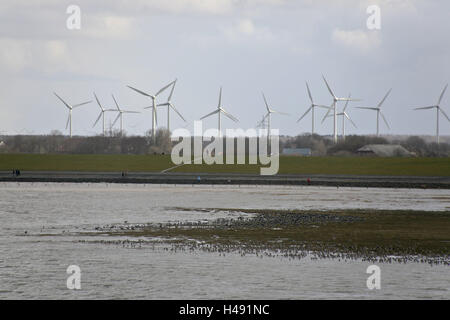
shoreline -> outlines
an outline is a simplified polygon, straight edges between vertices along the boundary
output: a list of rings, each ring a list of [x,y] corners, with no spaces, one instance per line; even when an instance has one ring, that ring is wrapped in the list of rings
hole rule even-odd
[[[118,183],[141,184],[173,184],[234,185],[282,185],[348,187],[387,188],[403,188],[442,189],[450,189],[450,177],[444,176],[387,176],[365,175],[351,175],[297,174],[265,176],[255,174],[209,173],[185,173],[135,172],[128,172],[123,177],[121,172],[41,171],[22,171],[19,176],[13,175],[11,171],[0,171],[0,182],[43,182],[66,183]]]

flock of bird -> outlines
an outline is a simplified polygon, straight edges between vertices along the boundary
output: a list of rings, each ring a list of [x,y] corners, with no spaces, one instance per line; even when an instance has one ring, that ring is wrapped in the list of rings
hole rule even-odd
[[[333,117],[333,138],[336,143],[338,139],[337,126],[338,117],[342,117],[342,138],[345,139],[345,124],[347,119],[355,128],[357,127],[346,111],[350,101],[361,101],[361,99],[352,99],[350,94],[346,97],[337,97],[334,93],[324,76],[322,76],[325,84],[332,98],[332,105],[321,105],[314,102],[308,83],[306,82],[307,91],[311,104],[309,107],[297,121],[300,122],[310,111],[312,121],[311,130],[311,134],[314,135],[314,108],[322,108],[328,110],[323,118],[322,123],[329,117]],[[151,99],[151,105],[143,109],[152,109],[152,136],[154,142],[156,137],[157,115],[157,107],[167,107],[167,129],[170,130],[170,109],[174,110],[182,120],[186,122],[186,120],[176,108],[171,100],[173,95],[177,79],[163,87],[153,95],[131,86],[127,87],[142,95]],[[114,95],[111,95],[117,108],[109,109],[105,109],[94,92],[95,99],[101,111],[93,126],[97,124],[102,117],[103,119],[103,135],[106,135],[105,124],[105,112],[118,112],[117,116],[112,125],[113,127],[120,118],[120,132],[123,133],[123,114],[128,113],[141,113],[138,111],[125,110],[120,107]],[[222,88],[220,88],[218,105],[215,110],[200,118],[202,120],[216,114],[218,115],[218,132],[221,133],[221,114],[238,123],[239,120],[224,109],[222,105]],[[393,89],[389,89],[381,101],[375,106],[356,107],[356,108],[376,111],[376,135],[379,135],[379,127],[380,117],[390,130],[389,124],[381,110],[381,107]],[[414,108],[414,110],[431,109],[436,109],[436,140],[439,144],[439,120],[440,112],[450,122],[450,118],[440,106],[441,102],[448,85],[446,85],[439,97],[437,104],[429,106]],[[262,93],[263,100],[267,111],[260,122],[256,126],[260,128],[267,128],[270,135],[270,128],[271,114],[276,113],[286,115],[288,114],[274,110],[268,103],[264,93]],[[70,124],[70,137],[72,137],[72,110],[78,107],[92,102],[93,100],[73,105],[69,104],[54,92],[55,96],[68,108],[69,113],[66,125],[66,129]],[[171,86],[171,90],[166,102],[158,104],[156,101],[158,96]],[[337,107],[337,102],[346,102],[341,112],[338,112]]]

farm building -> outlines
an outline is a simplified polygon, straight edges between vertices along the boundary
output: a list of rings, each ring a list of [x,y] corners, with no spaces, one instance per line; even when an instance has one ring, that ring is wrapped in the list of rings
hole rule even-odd
[[[384,157],[399,157],[397,156],[408,157],[415,156],[415,153],[409,151],[400,145],[378,144],[372,144],[370,145],[366,145],[357,150],[358,155],[368,155]]]

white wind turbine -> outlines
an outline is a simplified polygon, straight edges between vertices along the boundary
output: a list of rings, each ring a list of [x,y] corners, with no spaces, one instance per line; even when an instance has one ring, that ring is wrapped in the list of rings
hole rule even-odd
[[[71,105],[69,104],[65,101],[58,95],[54,92],[54,95],[68,108],[69,112],[69,114],[66,125],[66,130],[70,122],[70,137],[72,137],[72,110],[75,108],[89,103],[93,101],[92,100],[78,104],[74,105]]]
[[[446,117],[449,122],[450,120],[450,119],[448,116],[440,106],[441,101],[446,90],[448,86],[448,83],[444,88],[442,92],[436,105],[424,107],[415,108],[414,110],[427,109],[431,109],[436,108],[436,139],[438,145],[439,143],[439,112],[440,112]]]
[[[340,116],[342,116],[342,139],[345,140],[345,126],[346,118],[350,121],[355,128],[357,128],[356,124],[354,123],[346,112],[347,111],[345,111],[348,106],[348,102],[350,101],[346,101],[346,103],[344,107],[342,112],[338,113],[337,114],[338,118]],[[349,99],[351,97],[350,93],[349,95]],[[330,118],[333,115],[329,115]],[[325,119],[326,118],[322,119],[325,120]],[[322,122],[323,124],[323,121]]]
[[[100,107],[101,111],[98,117],[93,126],[94,128],[96,124],[97,124],[101,117],[103,117],[103,136],[107,135],[104,133],[106,132],[105,127],[105,115],[104,113],[108,111],[118,111],[115,109],[104,109],[94,91],[94,95],[98,105]]]
[[[112,93],[112,97],[116,105],[117,109],[118,110],[113,110],[119,112],[118,116],[117,116],[112,125],[113,127],[119,118],[120,116],[120,133],[122,136],[123,132],[123,114],[126,113],[141,113],[137,111],[132,111],[124,110],[120,109],[120,108],[113,94]]]
[[[268,136],[270,142],[270,137],[271,131],[270,133],[271,127],[271,115],[272,113],[276,113],[284,115],[289,115],[286,113],[280,112],[272,109],[270,108],[265,96],[263,92],[262,94],[265,104],[267,112],[264,118],[267,118]]]
[[[219,98],[219,100],[218,105],[216,110],[200,118],[200,120],[201,120],[217,113],[218,115],[218,135],[221,136],[221,113],[222,113],[233,121],[238,122],[239,120],[227,112],[222,108],[221,101],[222,91],[222,87],[220,87]]]
[[[177,79],[174,80],[171,91],[169,96],[167,100],[167,102],[159,104],[156,106],[167,106],[167,128],[169,131],[170,133],[170,108],[171,108],[182,118],[184,122],[186,122],[185,118],[182,116],[172,103],[171,100],[176,83]]]
[[[319,107],[328,109],[332,109],[331,108],[330,106],[318,105],[313,102],[313,100],[307,81],[306,84],[307,90],[311,103],[311,104],[307,111],[296,121],[299,122],[311,111],[312,117],[312,126],[311,135],[314,135],[314,111],[315,107]]]
[[[174,83],[174,81],[172,81],[172,82],[162,88],[154,95],[149,94],[133,87],[129,86],[128,87],[133,90],[143,95],[151,98],[152,100],[152,106],[147,107],[144,109],[152,108],[152,138],[154,143],[156,140],[156,127],[157,123],[156,104],[156,97]]]
[[[327,113],[325,117],[327,117],[330,111],[333,110],[334,114],[333,113],[334,121],[334,127],[333,132],[334,138],[334,142],[337,143],[337,111],[336,106],[337,102],[342,101],[360,101],[360,99],[359,99],[340,98],[335,96],[330,87],[324,76],[322,74],[322,77],[330,93],[333,98],[332,106],[330,110]]]
[[[390,128],[390,127],[386,119],[381,111],[381,107],[384,102],[390,93],[392,89],[392,88],[388,90],[388,91],[384,97],[376,107],[358,107],[356,108],[363,109],[373,110],[377,112],[377,123],[376,136],[379,136],[379,121],[380,115],[383,120],[388,128],[389,130]]]

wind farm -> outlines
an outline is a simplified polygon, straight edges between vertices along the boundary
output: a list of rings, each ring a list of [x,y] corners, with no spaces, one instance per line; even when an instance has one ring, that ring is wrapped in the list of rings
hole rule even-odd
[[[321,122],[322,126],[327,118],[332,118],[332,132],[331,136],[334,143],[338,143],[338,118],[342,116],[341,127],[341,138],[345,141],[345,129],[347,120],[352,125],[354,129],[359,129],[356,123],[349,115],[349,102],[358,102],[362,100],[353,98],[349,95],[348,97],[337,97],[331,88],[326,78],[322,74],[322,79],[325,85],[325,88],[332,97],[332,101],[330,105],[316,103],[312,95],[308,81],[305,82],[307,91],[307,97],[311,103],[296,121],[299,124],[309,114],[311,114],[311,136],[314,136],[316,128],[315,119],[317,115],[317,109],[326,110]],[[127,85],[127,87],[138,93],[151,99],[151,105],[142,109],[151,109],[152,114],[151,119],[151,126],[150,131],[154,143],[158,126],[158,108],[166,107],[166,116],[167,122],[166,129],[171,133],[170,110],[174,111],[181,120],[187,125],[189,125],[188,121],[176,107],[172,100],[178,79],[176,79],[160,89],[153,95],[131,86]],[[102,135],[106,134],[105,113],[118,112],[117,116],[113,122],[113,127],[120,118],[120,131],[122,135],[124,131],[123,122],[123,113],[142,113],[138,111],[121,110],[113,95],[113,100],[115,104],[115,108],[104,108],[96,94],[94,92],[94,97],[101,111],[94,123],[93,128],[102,118]],[[375,106],[353,106],[352,109],[370,110],[376,112],[376,127],[375,136],[380,137],[380,118],[389,130],[391,127],[384,113],[381,108],[384,104],[393,89],[390,88],[379,103]],[[261,120],[257,122],[257,128],[263,128],[267,129],[269,137],[272,126],[271,121],[272,114],[278,114],[286,116],[283,122],[288,122],[292,121],[289,113],[281,112],[276,110],[270,106],[264,93],[261,92],[266,111]],[[217,115],[217,129],[220,135],[223,135],[222,122],[222,115],[236,123],[240,120],[222,107],[222,87],[220,87],[219,92],[218,104],[215,110],[199,118],[199,120],[203,120],[213,115]],[[443,99],[447,86],[446,85],[440,95],[437,104],[432,106],[418,107],[413,110],[419,110],[436,109],[436,143],[439,144],[439,115],[444,116],[444,119],[450,122],[450,119],[445,111],[440,105]],[[89,101],[78,104],[72,106],[55,93],[53,94],[68,108],[69,113],[66,125],[66,130],[69,126],[69,136],[72,137],[72,109],[93,102]],[[161,95],[167,88],[171,88],[165,102],[157,102],[157,97]],[[340,111],[338,103],[346,102]],[[194,115],[191,119],[196,119]]]

